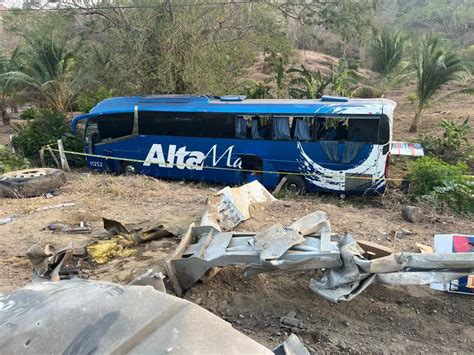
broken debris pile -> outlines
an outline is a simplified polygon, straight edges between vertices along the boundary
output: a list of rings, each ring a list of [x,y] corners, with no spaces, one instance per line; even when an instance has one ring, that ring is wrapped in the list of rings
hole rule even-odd
[[[27,258],[29,259],[33,266],[33,282],[39,278],[55,281],[58,281],[78,274],[78,269],[76,268],[65,267],[73,256],[83,256],[85,252],[84,248],[74,248],[73,244],[70,245],[57,251],[55,249],[52,245],[47,245],[43,248],[37,244],[33,244],[26,253]]]
[[[179,234],[177,229],[162,222],[150,222],[142,223],[131,228],[127,228],[121,223],[117,221],[103,218],[104,228],[108,233],[111,239],[95,242],[88,245],[87,250],[88,254],[99,264],[103,264],[107,262],[115,256],[127,257],[135,253],[134,247],[139,244],[166,237],[173,237]]]
[[[201,226],[211,226],[219,231],[226,231],[231,230],[240,223],[251,217],[251,206],[256,203],[260,203],[271,202],[276,200],[257,180],[239,187],[232,188],[228,186],[222,189],[212,196],[208,198],[206,211],[202,217]]]
[[[287,227],[277,224],[260,233],[221,232],[212,226],[191,227],[172,256],[166,262],[168,276],[177,294],[180,295],[210,273],[216,267],[231,265],[244,265],[246,275],[279,270],[291,271],[324,269],[323,277],[310,279],[310,287],[313,292],[333,302],[346,301],[351,300],[374,282],[394,285],[420,285],[435,282],[447,282],[474,271],[474,257],[472,253],[421,254],[417,253],[396,253],[374,259],[373,252],[363,249],[364,244],[359,245],[350,235],[337,235],[331,234],[330,224],[324,212],[315,212],[304,217]]]

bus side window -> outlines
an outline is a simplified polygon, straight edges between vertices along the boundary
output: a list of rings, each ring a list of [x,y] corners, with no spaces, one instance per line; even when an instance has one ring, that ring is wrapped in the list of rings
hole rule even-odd
[[[116,114],[102,115],[97,117],[98,127],[101,139],[103,140],[120,138],[121,137],[132,135],[133,131],[134,120],[133,113],[120,113]]]
[[[289,123],[289,117],[274,116],[272,122],[273,120],[273,139],[276,140],[290,140],[291,138],[290,128]]]
[[[248,120],[243,116],[237,116],[235,122],[235,134],[236,138],[247,138],[248,134]]]
[[[271,137],[270,117],[266,116],[252,116],[251,127],[251,137],[254,139],[270,139]]]
[[[348,132],[348,126],[347,119],[336,117],[322,117],[318,118],[318,122],[317,139],[324,141],[343,141],[347,140]]]
[[[311,140],[312,136],[311,131],[311,125],[313,118],[309,117],[293,117],[293,125],[292,123],[293,136],[295,140],[306,141]]]
[[[353,142],[367,143],[372,144],[376,144],[378,140],[379,124],[379,119],[376,117],[372,118],[353,118],[349,119],[348,131],[348,135],[347,140]]]

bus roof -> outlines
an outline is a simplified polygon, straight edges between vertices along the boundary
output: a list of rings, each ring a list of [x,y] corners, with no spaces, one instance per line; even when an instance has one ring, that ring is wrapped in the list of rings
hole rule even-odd
[[[280,114],[303,115],[326,114],[356,114],[373,115],[385,113],[391,117],[396,104],[393,100],[385,99],[352,99],[341,97],[331,97],[325,96],[321,99],[248,99],[244,96],[208,96],[186,95],[151,95],[147,96],[114,97],[100,102],[90,111],[90,116],[105,114],[134,112],[136,106],[139,111],[165,111],[188,112],[212,112],[246,114]]]

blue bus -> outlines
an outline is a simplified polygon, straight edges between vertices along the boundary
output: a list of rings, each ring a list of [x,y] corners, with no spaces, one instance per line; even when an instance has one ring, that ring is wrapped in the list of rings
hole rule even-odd
[[[324,97],[318,100],[247,99],[243,96],[149,95],[151,96],[115,97],[99,102],[89,113],[76,116],[72,122],[72,132],[76,132],[79,120],[84,122],[84,141],[88,167],[98,172],[135,173],[168,179],[191,180],[236,185],[257,180],[269,189],[275,188],[285,177],[282,190],[298,194],[307,191],[326,191],[339,193],[374,194],[381,193],[385,190],[392,132],[393,111],[397,103],[387,99],[352,99],[337,97]]]

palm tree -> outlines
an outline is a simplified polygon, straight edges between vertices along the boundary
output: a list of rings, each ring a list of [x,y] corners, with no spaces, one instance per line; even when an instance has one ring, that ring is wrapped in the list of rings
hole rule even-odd
[[[80,74],[75,67],[75,60],[74,51],[70,49],[67,41],[56,37],[52,34],[48,36],[40,33],[36,35],[24,38],[26,45],[18,50],[14,59],[16,63],[16,70],[6,72],[0,75],[0,80],[7,85],[15,88],[20,96],[26,97],[30,100],[38,102],[40,105],[49,107],[55,111],[60,112],[66,112],[79,91],[78,85]]]
[[[440,38],[430,34],[423,36],[419,43],[416,51],[414,55],[414,67],[417,79],[416,95],[417,109],[411,126],[409,132],[417,132],[418,127],[423,113],[432,101],[435,95],[441,90],[442,86],[450,81],[460,78],[462,74],[467,72],[465,67],[460,59],[457,55],[442,48]]]
[[[330,80],[323,78],[320,71],[312,72],[303,65],[301,65],[301,68],[291,68],[286,71],[289,73],[296,73],[299,75],[290,81],[290,85],[296,85],[289,88],[289,93],[291,97],[295,98],[299,98],[314,99],[319,98],[323,95],[325,90],[330,83]]]
[[[397,30],[390,31],[386,27],[375,38],[371,45],[370,51],[373,58],[373,70],[379,73],[383,77],[385,77],[392,73],[400,66],[408,40],[407,36]]]

